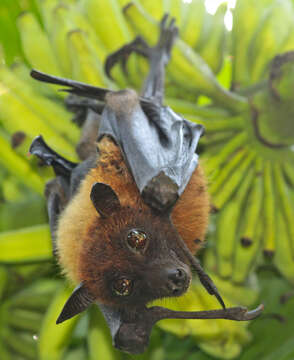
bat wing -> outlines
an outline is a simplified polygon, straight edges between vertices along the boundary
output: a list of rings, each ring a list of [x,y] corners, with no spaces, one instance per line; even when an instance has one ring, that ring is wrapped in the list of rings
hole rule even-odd
[[[42,82],[58,85],[62,85],[67,87],[67,89],[63,89],[61,90],[69,93],[80,96],[97,99],[103,101],[107,93],[112,91],[102,88],[89,85],[81,82],[68,79],[62,78],[44,73],[40,71],[33,69],[30,74],[33,78]]]
[[[130,93],[130,89],[118,92],[96,87],[71,80],[55,77],[32,69],[31,76],[41,81],[68,87],[66,91],[76,95],[95,99],[105,103],[103,110],[98,136],[99,139],[104,135],[110,135],[119,144],[139,190],[145,202],[152,207],[162,212],[170,210],[184,190],[198,163],[198,157],[196,153],[197,144],[204,130],[203,126],[188,121],[177,114],[169,107],[162,106],[148,98],[135,96],[135,101],[123,103],[123,108],[118,111],[108,104],[107,96],[112,95],[116,96],[123,93]]]
[[[230,308],[205,311],[195,311],[189,312],[172,310],[162,307],[155,306],[147,308],[146,306],[137,307],[125,309],[120,309],[96,303],[101,311],[109,327],[114,345],[117,349],[133,354],[138,354],[144,352],[148,346],[152,328],[156,322],[165,319],[226,319],[238,321],[247,321],[255,319],[263,312],[264,307],[261,303],[257,308],[250,311],[244,307],[234,307]]]
[[[198,163],[198,157],[196,150],[199,139],[203,132],[203,126],[186,120],[174,112],[169,107],[159,106],[142,97],[131,113],[127,112],[118,113],[106,104],[102,116],[98,138],[106,134],[111,136],[119,144],[141,194],[147,204],[160,211],[165,211],[172,208],[178,198],[184,190]]]

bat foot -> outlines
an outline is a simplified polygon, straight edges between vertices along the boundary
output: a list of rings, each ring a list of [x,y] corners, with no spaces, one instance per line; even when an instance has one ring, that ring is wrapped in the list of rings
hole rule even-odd
[[[109,78],[112,79],[111,72],[112,68],[117,64],[120,64],[125,75],[128,76],[128,73],[126,65],[129,57],[132,53],[136,53],[145,57],[149,59],[151,49],[145,41],[141,36],[137,36],[133,41],[125,45],[118,50],[109,55],[106,60],[104,67],[106,73]]]
[[[161,53],[163,57],[164,57],[166,62],[165,65],[169,60],[171,55],[171,51],[173,44],[175,40],[178,35],[178,28],[175,24],[175,18],[171,17],[170,18],[168,14],[165,14],[162,19],[160,23],[160,32],[159,39],[157,45],[153,48],[152,49],[156,54]],[[159,55],[154,55],[157,56]]]
[[[154,47],[150,47],[147,43],[141,36],[137,36],[133,41],[123,46],[123,47],[109,55],[106,60],[104,68],[107,75],[112,80],[111,71],[114,66],[119,63],[120,64],[125,75],[128,75],[127,67],[126,66],[129,56],[133,53],[135,53],[145,57],[152,61],[152,59],[164,59],[164,66],[169,61],[172,47],[174,41],[178,34],[178,29],[175,25],[175,18],[169,18],[169,14],[165,14],[160,22],[159,26],[160,30],[159,39],[157,43]]]

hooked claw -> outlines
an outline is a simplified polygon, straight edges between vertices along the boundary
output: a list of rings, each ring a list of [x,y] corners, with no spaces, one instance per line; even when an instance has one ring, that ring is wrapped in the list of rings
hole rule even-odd
[[[133,52],[143,56],[151,60],[154,57],[158,57],[159,52],[165,58],[164,63],[167,63],[169,59],[173,43],[178,34],[178,29],[175,25],[175,18],[170,18],[170,21],[168,22],[169,15],[165,14],[161,20],[159,25],[160,31],[159,39],[157,43],[154,47],[150,47],[146,42],[141,36],[137,36],[133,41],[125,45],[119,49],[108,56],[105,63],[104,68],[107,75],[112,80],[111,72],[112,68],[118,63],[121,63],[122,69],[127,76],[127,69],[126,64],[129,57]]]

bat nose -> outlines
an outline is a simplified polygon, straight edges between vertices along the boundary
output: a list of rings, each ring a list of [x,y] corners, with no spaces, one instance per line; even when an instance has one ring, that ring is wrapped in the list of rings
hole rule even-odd
[[[186,272],[181,268],[177,268],[173,269],[169,269],[167,270],[168,276],[168,278],[174,282],[175,284],[179,283],[185,280],[187,276]]]
[[[174,296],[182,294],[187,288],[189,283],[189,278],[188,274],[184,268],[183,268],[177,267],[179,268],[170,268],[166,269],[167,281],[167,286],[171,293]]]

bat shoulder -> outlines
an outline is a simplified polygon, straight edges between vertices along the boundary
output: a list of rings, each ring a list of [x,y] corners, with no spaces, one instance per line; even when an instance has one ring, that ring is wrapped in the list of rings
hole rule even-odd
[[[173,209],[172,216],[172,220],[178,231],[192,253],[196,253],[203,245],[205,236],[207,230],[210,210],[210,203],[207,188],[207,181],[202,168],[201,165],[198,165],[191,178],[186,188]]]

